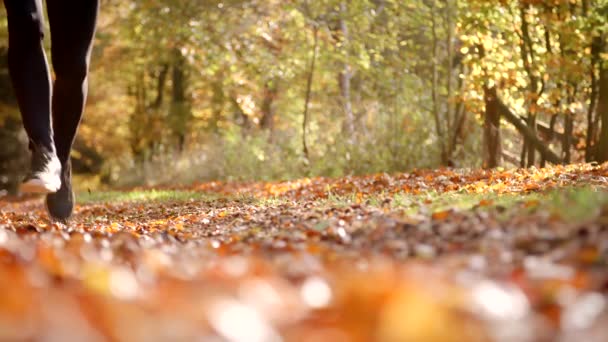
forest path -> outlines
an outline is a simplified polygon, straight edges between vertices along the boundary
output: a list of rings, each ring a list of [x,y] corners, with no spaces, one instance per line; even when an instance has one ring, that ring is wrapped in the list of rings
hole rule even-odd
[[[572,165],[529,170],[436,170],[331,179],[320,178],[268,183],[205,183],[179,188],[162,188],[82,194],[74,217],[66,224],[48,221],[40,199],[0,200],[0,340],[26,340],[31,339],[145,341],[185,340],[240,341],[481,341],[608,340],[608,166]]]

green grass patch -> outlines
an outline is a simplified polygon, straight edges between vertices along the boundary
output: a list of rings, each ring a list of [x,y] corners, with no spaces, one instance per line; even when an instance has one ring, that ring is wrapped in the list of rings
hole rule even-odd
[[[539,192],[517,193],[483,193],[475,194],[463,192],[449,192],[445,193],[433,191],[416,194],[406,193],[369,195],[358,199],[355,194],[340,196],[330,194],[327,199],[319,201],[319,205],[326,206],[345,207],[359,202],[374,207],[387,207],[392,210],[399,210],[406,215],[427,214],[453,209],[464,211],[476,209],[481,210],[488,210],[499,207],[507,209],[517,205],[526,204],[520,208],[523,214],[539,210],[544,210],[567,221],[580,221],[598,216],[602,208],[608,207],[608,193],[607,189],[588,187],[570,187]]]
[[[417,195],[409,194],[397,194],[393,197],[392,206],[396,208],[402,208],[412,214],[424,209],[431,212],[442,211],[450,209],[466,210],[470,210],[477,207],[486,208],[499,207],[509,207],[519,202],[541,201],[547,194],[539,193],[508,193],[504,194],[490,193],[470,194],[472,193],[456,192],[440,193],[433,191]]]
[[[421,214],[426,215],[451,209],[455,209],[463,211],[476,209],[481,210],[490,210],[497,207],[508,209],[521,205],[516,213],[526,214],[536,211],[543,210],[566,221],[577,222],[598,218],[604,208],[608,208],[608,193],[607,189],[588,187],[575,187],[540,192],[499,194],[493,193],[474,194],[463,192],[453,192],[443,193],[432,191],[416,194],[405,193],[389,194],[382,193],[360,197],[355,194],[340,196],[330,193],[327,199],[317,201],[316,205],[320,207],[344,207],[359,203],[364,205],[398,211],[406,215],[414,215]],[[166,202],[170,201],[183,202],[192,200],[210,202],[220,200],[228,200],[237,202],[241,204],[264,207],[281,205],[290,201],[280,197],[257,198],[247,194],[237,194],[229,196],[192,191],[170,190],[137,190],[135,191],[97,191],[80,193],[78,200],[82,204],[122,202]],[[508,219],[513,215],[514,211],[506,210],[502,219]]]
[[[502,194],[490,193],[474,194],[462,192],[449,192],[445,193],[433,191],[429,191],[418,194],[405,193],[368,195],[359,199],[359,202],[374,207],[384,207],[388,206],[392,209],[399,209],[404,210],[408,214],[414,214],[418,213],[422,210],[429,212],[443,211],[449,209],[469,210],[475,207],[492,207],[501,206],[508,207],[513,205],[518,202],[527,201],[541,200],[547,195],[542,193],[510,194]],[[355,194],[340,196],[334,195],[330,193],[327,199],[320,201],[321,205],[342,207],[351,205],[358,202]]]
[[[554,214],[567,221],[574,222],[584,221],[596,218],[602,214],[603,209],[608,207],[608,191],[605,189],[598,189],[590,187],[584,187],[580,188],[570,188],[562,190],[557,190],[549,194],[547,202],[540,205],[546,207]]]
[[[285,200],[278,197],[259,198],[246,194],[223,195],[211,193],[193,191],[177,190],[153,190],[117,191],[104,191],[82,192],[77,195],[78,202],[82,204],[133,202],[166,202],[173,201],[180,202],[193,200],[209,202],[223,199],[237,202],[243,204],[263,206],[275,206],[286,202]]]
[[[83,204],[117,202],[142,202],[151,201],[155,202],[178,201],[199,200],[210,201],[218,199],[218,195],[211,194],[200,192],[172,190],[138,190],[134,191],[105,191],[83,192],[78,195],[78,202]]]

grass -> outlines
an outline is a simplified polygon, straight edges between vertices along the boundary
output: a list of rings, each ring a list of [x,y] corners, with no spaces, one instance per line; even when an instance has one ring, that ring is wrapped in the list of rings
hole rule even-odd
[[[435,212],[450,209],[469,210],[480,205],[489,207],[498,206],[503,206],[508,207],[518,202],[525,201],[541,200],[547,194],[539,193],[529,193],[523,194],[519,193],[505,194],[487,193],[479,194],[475,194],[460,192],[454,192],[442,193],[434,191],[422,192],[424,193],[414,194],[408,193],[386,194],[382,193],[365,197],[359,200],[367,205],[375,207],[389,206],[393,209],[404,209],[406,213],[413,214],[423,209],[427,211]],[[358,202],[355,194],[343,196],[338,196],[330,193],[327,199],[320,201],[321,204],[342,207],[351,205]]]
[[[573,222],[585,221],[594,218],[603,213],[604,208],[608,208],[608,192],[604,189],[597,189],[590,187],[584,187],[582,188],[570,188],[559,191],[555,191],[550,194],[546,205],[554,214],[558,215],[565,220]]]
[[[404,208],[408,211],[418,211],[423,208],[431,212],[443,211],[448,209],[469,210],[479,206],[484,207],[509,207],[519,202],[541,201],[547,194],[539,193],[512,193],[502,194],[490,193],[474,194],[458,192],[438,193],[435,191],[417,195],[407,194],[396,194],[393,200],[393,206],[397,208]]]
[[[78,201],[83,204],[99,203],[116,202],[137,202],[154,201],[158,202],[198,200],[209,201],[216,200],[220,196],[201,192],[173,190],[137,190],[135,191],[126,192],[118,191],[106,191],[84,192],[79,194]]]
[[[285,203],[285,200],[277,197],[257,198],[251,195],[238,193],[232,196],[228,196],[217,194],[197,191],[177,190],[153,190],[117,191],[105,191],[83,192],[79,193],[77,197],[79,203],[84,204],[106,203],[117,202],[168,202],[172,201],[179,202],[195,200],[208,202],[223,199],[232,200],[244,204],[264,206],[273,206]]]
[[[589,187],[566,188],[542,192],[497,194],[493,193],[472,194],[461,192],[453,192],[443,193],[431,191],[418,194],[400,193],[392,195],[382,193],[357,199],[355,194],[340,196],[330,193],[327,199],[317,201],[317,205],[324,207],[346,207],[358,202],[374,207],[387,207],[392,210],[399,210],[407,215],[426,214],[443,211],[450,209],[465,210],[471,210],[475,208],[488,209],[499,207],[509,208],[522,203],[527,203],[531,205],[521,210],[545,210],[568,221],[583,221],[589,218],[597,217],[603,208],[608,207],[608,191]],[[84,192],[79,195],[78,202],[84,204],[118,202],[131,202],[206,201],[214,201],[222,198],[236,201],[243,204],[255,205],[263,207],[280,205],[288,201],[279,197],[259,198],[245,194],[237,194],[230,196],[193,191],[175,190],[137,190],[132,192],[112,191],[106,191]]]
[[[516,193],[499,194],[495,193],[486,193],[474,194],[463,192],[454,192],[442,193],[434,191],[430,191],[418,194],[405,193],[389,194],[378,194],[365,197],[359,201],[373,207],[387,207],[393,210],[401,210],[405,215],[428,214],[453,209],[465,211],[476,208],[489,209],[498,207],[509,208],[519,204],[530,204],[521,210],[545,210],[568,221],[583,221],[598,214],[601,209],[608,206],[608,191],[591,187],[572,187],[540,192]],[[330,193],[327,199],[319,201],[319,205],[328,206],[345,207],[358,202],[355,194],[343,196],[334,195]]]

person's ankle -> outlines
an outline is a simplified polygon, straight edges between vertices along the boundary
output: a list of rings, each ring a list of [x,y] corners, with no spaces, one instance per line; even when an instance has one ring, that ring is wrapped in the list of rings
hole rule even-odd
[[[54,147],[48,147],[41,144],[30,144],[31,152],[31,160],[30,171],[21,186],[21,192],[46,193],[51,193],[59,190],[61,183],[61,172],[62,166],[56,154]]]
[[[57,155],[55,144],[53,140],[45,139],[38,139],[34,140],[30,139],[28,145],[29,149],[33,154],[35,150],[43,151],[46,153]]]

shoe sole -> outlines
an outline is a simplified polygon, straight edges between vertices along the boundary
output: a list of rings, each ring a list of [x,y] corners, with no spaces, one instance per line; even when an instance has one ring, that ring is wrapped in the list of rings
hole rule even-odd
[[[59,187],[53,187],[39,179],[32,179],[20,185],[20,192],[25,193],[46,194],[53,193],[59,190]]]

